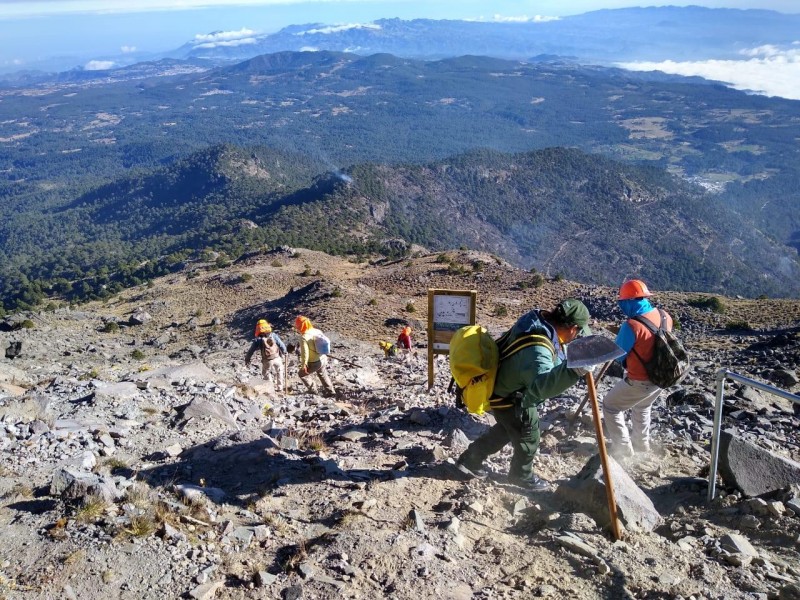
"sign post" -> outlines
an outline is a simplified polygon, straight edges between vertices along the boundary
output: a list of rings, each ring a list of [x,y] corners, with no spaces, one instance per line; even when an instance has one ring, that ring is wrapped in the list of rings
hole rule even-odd
[[[456,290],[428,289],[428,390],[432,389],[434,382],[434,354],[449,354],[449,344],[454,332],[464,326],[476,324],[477,290]]]

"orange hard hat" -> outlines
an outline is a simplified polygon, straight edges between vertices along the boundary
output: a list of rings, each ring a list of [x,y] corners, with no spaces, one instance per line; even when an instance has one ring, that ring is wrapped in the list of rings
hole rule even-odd
[[[255,329],[255,336],[257,337],[263,333],[268,333],[272,332],[272,328],[268,321],[264,319],[260,319],[262,320],[257,321]]]
[[[304,333],[309,330],[312,326],[311,321],[307,317],[303,316],[299,316],[295,319],[295,323],[294,325],[296,330],[301,333]]]
[[[643,281],[636,279],[626,281],[622,284],[619,290],[619,300],[623,300],[648,297],[652,295]]]
[[[402,333],[409,335],[411,334],[412,330],[413,329],[409,326],[406,326],[402,329]]]

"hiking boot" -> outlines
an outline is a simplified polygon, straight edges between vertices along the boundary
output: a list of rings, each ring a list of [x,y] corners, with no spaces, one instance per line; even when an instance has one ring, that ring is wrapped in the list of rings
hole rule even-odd
[[[488,477],[489,472],[481,466],[476,467],[470,466],[460,461],[456,461],[456,468],[462,473],[466,475],[470,478],[480,479],[484,479]]]
[[[618,461],[633,457],[635,453],[632,445],[629,441],[628,443],[616,443],[611,445],[609,450],[609,454]]]
[[[532,473],[525,477],[517,477],[509,476],[509,482],[520,487],[524,488],[529,491],[537,492],[546,491],[551,488],[550,482],[539,477]]]

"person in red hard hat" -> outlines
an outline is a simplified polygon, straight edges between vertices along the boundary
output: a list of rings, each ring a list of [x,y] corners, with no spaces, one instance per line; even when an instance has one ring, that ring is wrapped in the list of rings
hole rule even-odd
[[[311,393],[317,394],[317,388],[308,376],[316,373],[324,389],[326,396],[335,396],[335,390],[327,371],[327,356],[318,340],[324,340],[329,346],[330,342],[325,335],[319,330],[313,326],[309,318],[304,316],[298,316],[295,320],[295,329],[300,335],[300,365],[298,375]]]
[[[637,452],[650,452],[651,409],[661,393],[662,389],[650,382],[644,364],[653,356],[654,336],[647,327],[633,317],[640,317],[650,322],[656,327],[661,327],[663,313],[665,329],[672,330],[673,321],[670,315],[653,307],[649,300],[652,295],[644,282],[636,279],[623,282],[619,290],[618,305],[627,319],[622,325],[615,342],[627,353],[618,359],[626,368],[626,376],[607,393],[603,401],[604,420],[609,439],[612,443],[610,451],[617,458],[631,457]],[[631,411],[632,435],[625,422],[626,411]]]

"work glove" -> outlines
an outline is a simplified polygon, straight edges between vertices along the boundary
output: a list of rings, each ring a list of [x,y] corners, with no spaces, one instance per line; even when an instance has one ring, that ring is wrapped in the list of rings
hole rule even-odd
[[[578,376],[582,378],[589,373],[593,373],[596,369],[597,365],[589,365],[591,366],[580,367],[570,369]]]

